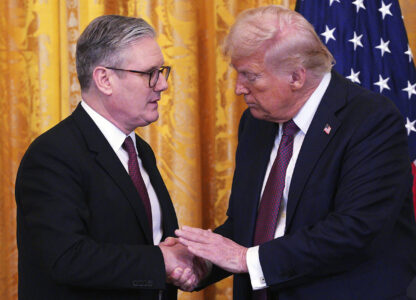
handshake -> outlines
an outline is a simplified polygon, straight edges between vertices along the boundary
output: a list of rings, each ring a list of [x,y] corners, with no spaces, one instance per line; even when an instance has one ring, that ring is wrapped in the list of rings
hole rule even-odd
[[[207,276],[210,271],[210,263],[214,264],[232,273],[248,273],[246,259],[247,248],[244,247],[218,234],[214,233],[210,230],[206,230],[184,226],[183,228],[175,231],[178,238],[169,237],[163,242],[159,244],[164,259],[167,277],[167,281],[177,286],[184,291],[193,291],[200,281]]]

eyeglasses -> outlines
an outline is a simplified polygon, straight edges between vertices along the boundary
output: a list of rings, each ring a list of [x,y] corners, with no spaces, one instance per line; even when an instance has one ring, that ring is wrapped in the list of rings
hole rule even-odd
[[[149,75],[149,88],[154,88],[157,83],[159,78],[159,75],[161,72],[167,81],[171,70],[171,66],[162,66],[158,69],[155,69],[147,72],[134,70],[121,69],[112,67],[105,67],[105,68],[113,70],[130,72],[133,73]]]

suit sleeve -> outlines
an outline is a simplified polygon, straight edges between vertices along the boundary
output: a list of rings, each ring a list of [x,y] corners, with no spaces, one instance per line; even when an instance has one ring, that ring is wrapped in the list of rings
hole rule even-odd
[[[71,151],[76,151],[75,146],[71,149],[61,145],[57,145],[44,138],[40,138],[32,144],[25,155],[20,166],[16,182],[16,193],[18,224],[18,235],[19,259],[28,260],[42,268],[46,268],[54,281],[71,286],[108,289],[164,289],[166,278],[163,256],[159,247],[148,245],[116,244],[99,242],[91,238],[87,224],[88,218],[92,217],[93,212],[88,208],[88,180],[81,171],[80,162],[71,155]]]
[[[331,212],[318,221],[260,246],[260,260],[267,284],[273,289],[296,285],[318,277],[350,270],[382,249],[387,240],[382,240],[397,224],[400,211],[408,200],[411,187],[410,162],[408,156],[407,141],[402,118],[396,110],[387,105],[380,105],[368,111],[366,117],[354,125],[354,131],[344,149],[338,149],[342,155],[341,167],[333,176],[338,178],[331,204]],[[313,201],[319,206],[319,195]],[[330,153],[325,153],[326,157],[332,156]]]

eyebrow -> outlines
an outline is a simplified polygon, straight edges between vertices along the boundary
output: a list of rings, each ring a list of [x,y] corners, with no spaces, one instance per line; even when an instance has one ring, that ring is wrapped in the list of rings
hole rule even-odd
[[[150,67],[149,68],[144,71],[146,72],[150,72],[159,68],[160,67],[154,66]]]
[[[241,69],[237,69],[232,63],[228,64],[237,72],[240,73],[244,72],[245,73],[249,73],[256,74],[258,73],[252,70],[247,69],[247,66],[243,66]]]
[[[148,72],[158,69],[162,66],[163,66],[165,62],[163,61],[161,65],[157,64],[159,65],[155,65],[150,67],[145,71]]]

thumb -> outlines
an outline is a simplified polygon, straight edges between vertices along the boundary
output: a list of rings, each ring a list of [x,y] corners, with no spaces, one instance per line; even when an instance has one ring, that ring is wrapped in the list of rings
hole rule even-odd
[[[169,237],[165,239],[161,244],[165,245],[163,246],[169,246],[167,247],[173,246],[178,243],[177,239],[173,237]]]

